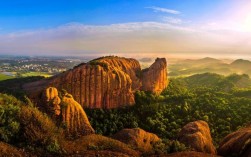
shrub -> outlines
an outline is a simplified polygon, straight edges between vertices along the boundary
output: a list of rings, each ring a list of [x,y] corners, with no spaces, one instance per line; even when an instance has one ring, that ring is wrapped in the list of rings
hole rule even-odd
[[[20,133],[23,138],[22,140],[31,145],[38,146],[45,146],[49,144],[53,139],[57,139],[57,135],[60,131],[55,125],[51,119],[45,114],[44,114],[37,109],[38,108],[27,106],[22,106],[20,116],[21,129],[22,129]]]
[[[185,144],[178,142],[180,141],[174,140],[172,140],[164,139],[160,141],[155,143],[153,146],[154,153],[156,154],[171,153],[184,151],[188,151],[190,149],[184,145]]]
[[[60,145],[59,145],[57,140],[52,140],[46,147],[47,152],[51,153],[52,154],[56,154],[54,155],[58,154],[61,154],[62,153]]]
[[[17,99],[12,96],[9,96],[5,94],[0,94],[0,140],[2,140],[6,142],[10,142],[14,140],[18,133],[20,128],[20,125],[18,116],[20,112],[20,107],[16,105],[20,103]]]

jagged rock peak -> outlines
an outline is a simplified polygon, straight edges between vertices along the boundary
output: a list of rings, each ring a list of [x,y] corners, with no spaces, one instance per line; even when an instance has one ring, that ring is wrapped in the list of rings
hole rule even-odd
[[[156,93],[156,94],[160,94],[163,90],[164,89],[166,88],[168,84],[167,73],[167,63],[165,58],[157,58],[153,64],[148,68],[143,70],[142,85],[142,90],[146,91],[150,91]]]

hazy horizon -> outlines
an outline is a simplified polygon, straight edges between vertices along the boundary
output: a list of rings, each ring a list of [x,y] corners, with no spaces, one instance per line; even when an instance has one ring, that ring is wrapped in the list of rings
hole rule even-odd
[[[21,2],[16,1],[6,2],[2,2],[0,9],[0,55],[43,56],[101,56],[114,55],[139,58],[148,57],[187,58],[195,59],[200,58],[209,57],[225,59],[251,59],[251,1],[245,0],[191,0],[187,1],[175,0],[140,0],[136,1],[130,0],[123,0],[119,1],[111,0],[76,1],[68,2],[66,0],[60,1],[37,1],[25,0]]]

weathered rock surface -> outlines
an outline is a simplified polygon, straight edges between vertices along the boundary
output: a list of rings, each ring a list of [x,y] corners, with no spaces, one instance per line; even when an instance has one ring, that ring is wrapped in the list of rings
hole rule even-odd
[[[140,89],[155,92],[153,93],[159,94],[167,85],[167,80],[166,59],[156,59],[156,61],[149,69],[142,72],[140,65],[138,61],[134,59],[123,58],[119,57],[103,57],[90,61],[90,62],[81,64],[72,69],[48,79],[27,84],[23,86],[28,93],[29,97],[36,102],[40,95],[41,90],[51,86],[55,87],[60,90],[64,89],[71,94],[72,94],[75,99],[82,107],[93,108],[114,108],[132,105],[135,103],[134,96],[134,92]]]
[[[52,117],[58,117],[66,127],[66,129],[67,135],[74,136],[83,135],[87,135],[95,133],[95,132],[90,123],[85,112],[82,107],[79,103],[75,101],[71,94],[65,93],[61,93],[62,95],[62,101],[59,97],[58,90],[54,87],[49,87],[44,90],[43,96],[43,100],[45,107],[46,110],[49,111]]]
[[[152,133],[147,132],[139,128],[136,128],[132,129],[124,129],[120,131],[113,136],[113,138],[118,140],[131,146],[134,148],[144,152],[148,152],[152,151],[153,148],[152,145],[157,142],[160,141],[160,138],[156,135]]]
[[[61,111],[60,112],[61,106],[60,108],[61,99],[59,98],[57,89],[53,87],[50,87],[46,89],[45,90],[43,94],[44,99],[43,99],[46,104],[48,105],[47,108],[48,112],[52,115],[54,115],[59,116]]]
[[[63,123],[65,123],[68,135],[76,136],[79,135],[87,135],[95,133],[95,132],[90,123],[85,112],[79,103],[74,100],[71,94],[65,94],[62,99],[61,107],[62,106],[61,112]]]
[[[157,58],[153,64],[148,68],[143,70],[142,85],[143,83],[142,90],[146,91],[150,91],[156,93],[156,94],[160,94],[163,90],[164,89],[166,88],[168,84],[167,75],[167,63],[165,58]]]
[[[209,127],[207,123],[205,121],[201,121],[201,120],[199,121],[191,122],[184,126],[180,132],[178,136],[178,140],[182,143],[183,143],[187,146],[190,147],[196,151],[201,152],[203,152],[211,154],[216,154],[216,150],[212,142],[212,140]]]
[[[243,128],[242,128],[237,131],[232,133],[228,135],[222,140],[218,149],[218,154],[224,156],[231,156],[233,155],[241,157],[250,157],[251,155],[251,126]]]

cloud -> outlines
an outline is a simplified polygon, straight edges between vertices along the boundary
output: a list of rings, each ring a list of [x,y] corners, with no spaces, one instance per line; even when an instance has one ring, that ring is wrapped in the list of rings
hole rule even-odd
[[[129,56],[133,56],[137,55],[142,56],[153,55],[157,56],[174,55],[187,55],[191,56],[206,55],[204,56],[215,55],[220,55],[227,56],[221,53],[246,54],[250,55],[251,43],[251,34],[232,31],[225,31],[209,30],[205,28],[197,26],[188,26],[174,25],[164,22],[144,22],[124,23],[105,25],[87,25],[80,23],[73,23],[67,24],[51,29],[42,29],[9,33],[0,35],[0,54],[39,55],[80,55],[84,56],[89,55],[98,55],[96,56],[112,54]]]
[[[161,19],[165,22],[173,24],[182,24],[184,21],[182,19],[171,17],[164,17]]]
[[[149,7],[145,7],[148,9],[151,9],[156,12],[160,12],[172,14],[181,14],[181,12],[179,11],[170,9],[164,8],[153,6]]]

